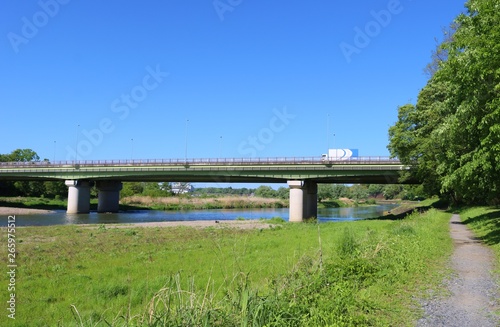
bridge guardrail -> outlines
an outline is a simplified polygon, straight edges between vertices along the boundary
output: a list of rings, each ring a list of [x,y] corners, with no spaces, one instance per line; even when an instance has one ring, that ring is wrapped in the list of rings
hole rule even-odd
[[[396,164],[400,163],[399,159],[392,158],[385,156],[368,156],[345,159],[333,159],[325,160],[321,157],[286,157],[252,158],[199,158],[177,159],[140,159],[118,160],[89,160],[67,161],[56,161],[52,162],[48,161],[16,162],[0,162],[0,168],[25,167],[54,167],[63,168],[80,167],[125,166],[152,166],[156,165],[165,166],[172,165],[176,166],[195,165],[244,165],[248,164],[255,165],[261,164],[266,165],[306,164],[325,165],[366,164]]]

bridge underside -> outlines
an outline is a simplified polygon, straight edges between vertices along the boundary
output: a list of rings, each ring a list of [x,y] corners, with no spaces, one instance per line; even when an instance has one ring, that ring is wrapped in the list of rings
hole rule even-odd
[[[20,167],[0,167],[0,180],[65,180],[68,187],[68,213],[89,213],[90,186],[95,182],[99,192],[98,212],[118,212],[119,193],[122,187],[122,182],[194,182],[217,183],[288,183],[290,190],[290,221],[299,221],[317,215],[317,183],[362,184],[395,184],[400,183],[399,178],[401,171],[409,169],[398,162],[359,162],[349,163],[339,162],[335,164],[321,162],[307,163],[301,162],[286,164],[265,163],[245,164],[226,164],[222,165],[202,164],[153,165],[149,164],[131,165],[57,165],[45,164],[33,166],[27,164]]]

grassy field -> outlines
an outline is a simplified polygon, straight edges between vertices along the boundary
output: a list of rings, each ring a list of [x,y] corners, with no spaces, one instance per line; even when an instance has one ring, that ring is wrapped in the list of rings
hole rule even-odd
[[[8,319],[6,310],[0,317],[0,326],[281,326],[410,326],[419,313],[416,299],[424,294],[426,289],[436,286],[442,279],[444,263],[452,248],[448,232],[449,214],[432,210],[424,215],[414,214],[401,221],[381,220],[318,224],[277,224],[272,228],[262,230],[174,228],[118,228],[70,226],[16,228],[16,320]],[[0,276],[0,297],[5,306],[9,298],[7,273]],[[7,262],[7,231],[4,227],[1,232],[0,256]]]
[[[0,206],[9,207],[36,209],[59,210],[66,209],[67,205],[67,201],[60,199],[53,199],[34,197],[0,197]]]

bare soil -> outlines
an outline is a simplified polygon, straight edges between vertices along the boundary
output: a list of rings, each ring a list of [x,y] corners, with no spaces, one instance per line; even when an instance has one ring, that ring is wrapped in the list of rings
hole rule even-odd
[[[198,228],[205,228],[209,227],[220,228],[227,228],[250,229],[263,229],[271,227],[275,225],[259,221],[238,221],[220,221],[214,220],[216,221],[179,221],[157,222],[134,223],[132,224],[106,224],[106,228],[125,228],[148,227],[175,227],[182,226]],[[91,226],[91,228],[98,228],[98,225],[84,225],[87,226]]]
[[[450,232],[454,243],[455,249],[451,259],[450,266],[453,272],[451,277],[444,282],[449,294],[448,296],[436,296],[430,300],[422,303],[425,313],[424,317],[417,322],[417,326],[470,326],[493,327],[500,326],[500,317],[496,313],[500,310],[498,276],[494,276],[494,257],[491,250],[476,239],[473,234],[460,220],[459,215],[453,215],[450,224]]]
[[[18,215],[39,214],[50,213],[54,211],[49,210],[39,209],[20,208],[12,207],[0,207],[0,216],[13,215]]]

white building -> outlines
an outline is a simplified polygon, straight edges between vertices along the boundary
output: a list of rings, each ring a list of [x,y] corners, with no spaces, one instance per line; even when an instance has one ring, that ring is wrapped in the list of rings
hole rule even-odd
[[[193,192],[194,188],[191,184],[192,183],[185,183],[177,182],[175,183],[171,183],[171,189],[174,194],[184,194],[188,193]]]

